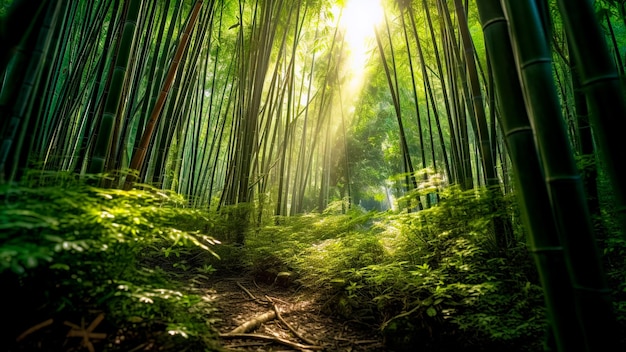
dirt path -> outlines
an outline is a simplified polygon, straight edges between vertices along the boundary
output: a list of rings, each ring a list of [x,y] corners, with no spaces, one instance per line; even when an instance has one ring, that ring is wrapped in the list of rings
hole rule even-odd
[[[362,328],[343,320],[336,319],[322,312],[324,302],[317,293],[298,289],[292,286],[283,287],[258,283],[250,277],[240,278],[220,278],[211,283],[211,288],[215,290],[215,302],[218,308],[218,315],[221,320],[213,325],[224,335],[221,339],[223,347],[233,351],[328,351],[347,352],[368,351],[385,351],[381,338],[375,330]],[[265,318],[258,328],[248,331],[245,337],[236,337],[226,334],[245,323],[254,321],[255,317]],[[300,337],[291,331],[289,326],[298,333]]]

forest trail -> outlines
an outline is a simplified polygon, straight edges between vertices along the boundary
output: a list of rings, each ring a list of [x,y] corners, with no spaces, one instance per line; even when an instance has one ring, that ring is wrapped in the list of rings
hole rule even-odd
[[[219,320],[213,325],[220,333],[221,344],[227,351],[317,351],[358,352],[385,351],[382,339],[374,328],[360,327],[355,323],[326,314],[324,307],[327,301],[316,292],[291,285],[282,285],[275,283],[263,283],[251,276],[235,278],[231,277],[224,278],[216,277],[210,284]],[[245,336],[235,337],[232,333],[235,329],[244,330],[244,326],[258,325],[254,322],[259,322],[258,327],[247,330]]]

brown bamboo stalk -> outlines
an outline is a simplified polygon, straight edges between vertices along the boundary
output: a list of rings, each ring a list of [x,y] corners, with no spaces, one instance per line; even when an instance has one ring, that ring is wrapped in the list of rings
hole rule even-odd
[[[165,80],[157,101],[153,109],[149,120],[147,124],[137,149],[134,154],[130,164],[130,169],[139,172],[144,161],[147,150],[168,94],[181,61],[181,58],[188,44],[191,32],[196,23],[203,1],[197,0],[189,20],[181,37],[181,39],[174,57],[169,69]],[[130,188],[131,184],[135,177],[129,175],[131,179],[127,179],[126,188]]]

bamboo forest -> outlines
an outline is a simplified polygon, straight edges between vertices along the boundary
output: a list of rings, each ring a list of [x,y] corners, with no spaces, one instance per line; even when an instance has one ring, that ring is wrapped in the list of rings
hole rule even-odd
[[[626,166],[626,14],[626,0],[0,0],[0,349],[10,352],[271,351],[389,352],[418,351],[601,352],[626,351]]]

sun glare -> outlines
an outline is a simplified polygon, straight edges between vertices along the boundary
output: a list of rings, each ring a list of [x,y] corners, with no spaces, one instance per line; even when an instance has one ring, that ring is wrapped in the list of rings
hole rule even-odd
[[[355,108],[366,78],[366,65],[369,57],[376,48],[375,27],[383,21],[384,15],[380,0],[345,0],[343,8],[337,6],[333,8],[332,25],[337,25],[343,36],[343,42],[336,44],[342,48],[343,60],[341,67],[342,85],[338,92],[339,96],[337,107],[339,113],[331,114],[335,118],[342,118],[334,121],[338,126],[345,123],[344,119],[350,119],[354,116]]]
[[[359,56],[355,63],[364,63],[364,57],[375,39],[374,27],[383,21],[383,10],[379,0],[348,0],[342,14],[341,23],[342,28],[345,32],[345,39],[352,52],[353,56]]]
[[[379,0],[347,0],[342,12],[340,23],[341,28],[344,32],[345,44],[349,52],[348,67],[352,72],[353,77],[350,86],[351,89],[355,89],[362,84],[363,74],[369,53],[375,46],[375,34],[374,30],[375,26],[381,23],[384,17],[382,7]]]

